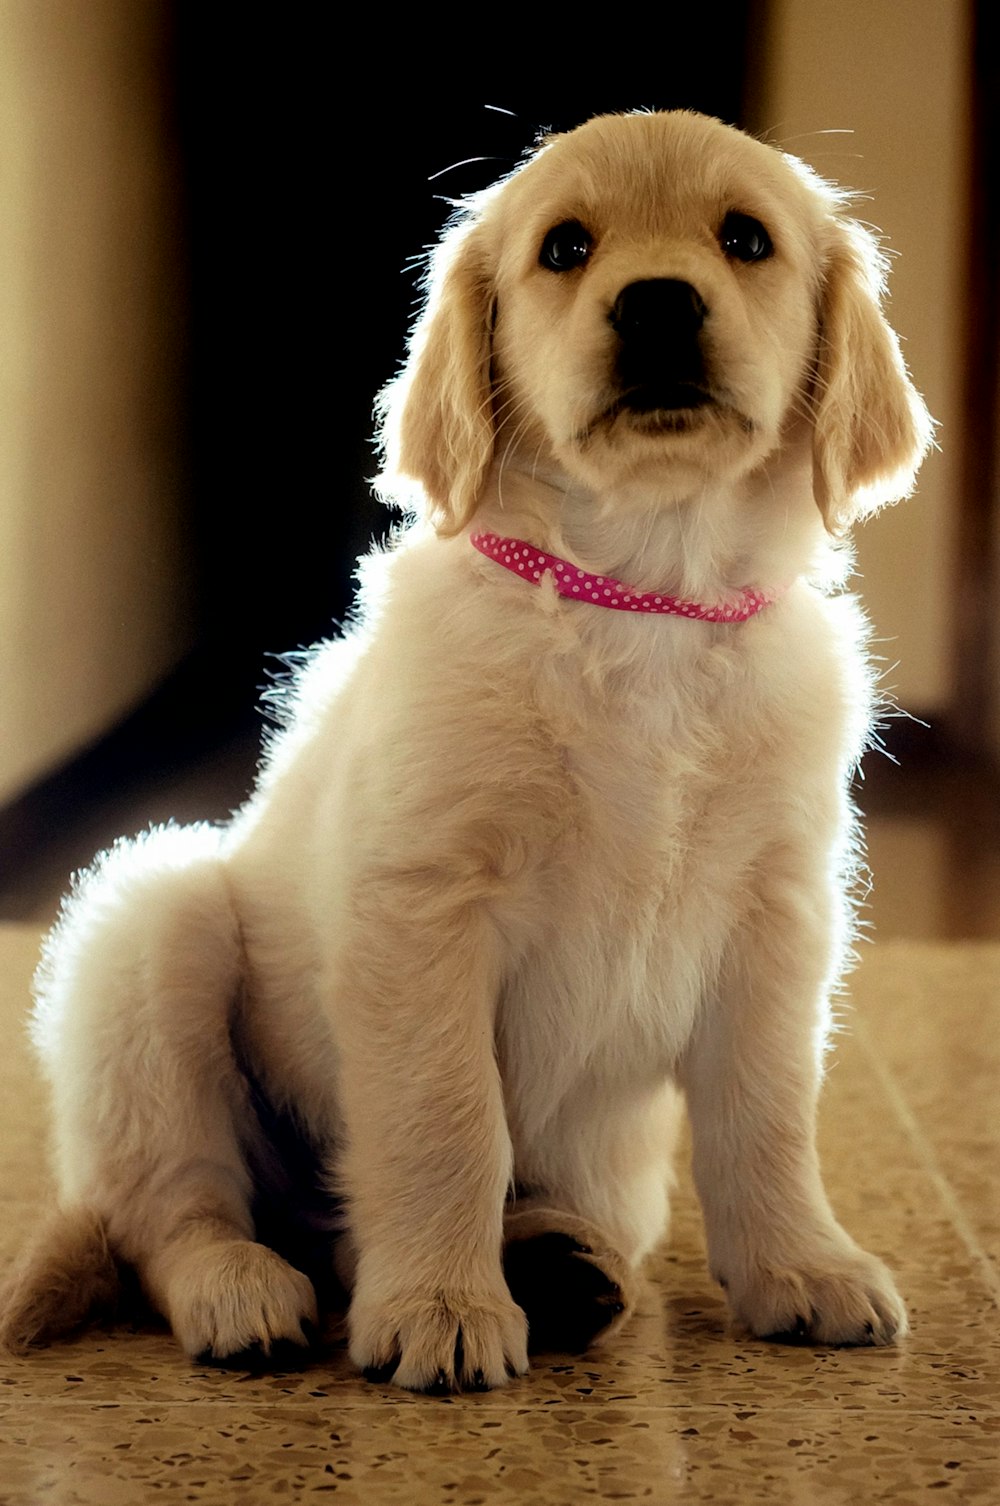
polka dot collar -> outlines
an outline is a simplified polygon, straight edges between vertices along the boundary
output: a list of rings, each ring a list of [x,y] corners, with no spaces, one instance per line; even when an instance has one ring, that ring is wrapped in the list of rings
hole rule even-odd
[[[471,535],[471,543],[479,552],[525,580],[538,585],[547,572],[560,596],[621,611],[681,616],[696,620],[725,623],[746,621],[777,599],[781,592],[766,593],[750,589],[742,589],[732,602],[716,605],[705,605],[660,593],[637,591],[612,578],[589,573],[568,562],[517,539],[505,538],[489,532],[476,532]]]

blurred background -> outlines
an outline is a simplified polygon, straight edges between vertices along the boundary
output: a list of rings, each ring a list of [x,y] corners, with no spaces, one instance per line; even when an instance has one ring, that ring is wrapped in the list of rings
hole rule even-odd
[[[278,654],[331,632],[348,610],[354,557],[388,521],[368,494],[372,395],[396,370],[416,295],[416,263],[457,198],[509,170],[542,128],[566,129],[597,112],[642,107],[694,107],[763,134],[864,195],[859,213],[879,226],[895,253],[890,316],[940,429],[916,496],[861,531],[857,565],[889,688],[904,711],[884,731],[889,754],[866,757],[858,796],[869,817],[874,923],[881,935],[1000,937],[1000,316],[1000,215],[986,188],[1000,181],[999,9],[987,0],[747,0],[625,14],[574,44],[562,12],[549,36],[519,20],[510,33],[456,29],[457,18],[352,16],[353,30],[315,2],[268,8],[216,0],[0,0],[0,919],[49,919],[70,873],[116,835],[168,817],[222,819],[243,797],[253,775],[260,724],[256,704]]]

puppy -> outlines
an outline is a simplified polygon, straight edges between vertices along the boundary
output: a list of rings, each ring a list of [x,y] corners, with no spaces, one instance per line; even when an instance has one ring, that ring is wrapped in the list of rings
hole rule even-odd
[[[2,1329],[9,1347],[48,1339],[110,1301],[129,1267],[190,1355],[228,1363],[305,1347],[336,1272],[350,1294],[350,1355],[361,1370],[413,1389],[490,1388],[526,1370],[528,1348],[578,1349],[625,1321],[642,1261],[664,1236],[679,1093],[687,1103],[712,1268],[741,1330],[837,1344],[886,1344],[906,1332],[906,1313],[887,1270],[839,1228],[821,1185],[813,1130],[829,1001],[845,963],[856,836],[846,787],[871,725],[873,694],[861,611],[840,588],[849,559],[840,540],[854,519],[909,490],[931,428],[878,304],[884,266],[871,235],[845,216],[845,199],[802,164],[707,117],[674,112],[601,118],[555,140],[460,212],[431,259],[426,302],[403,374],[384,394],[385,493],[415,519],[361,567],[361,611],[346,637],[316,649],[290,688],[254,794],[228,827],[161,828],[112,848],[80,879],[44,949],[33,1035],[52,1089],[59,1207],[12,1276]]]

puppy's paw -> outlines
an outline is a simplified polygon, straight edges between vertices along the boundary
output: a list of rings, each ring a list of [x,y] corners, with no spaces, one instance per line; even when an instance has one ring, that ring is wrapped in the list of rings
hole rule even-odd
[[[252,1242],[235,1240],[212,1244],[187,1253],[171,1274],[168,1316],[177,1339],[188,1354],[200,1362],[239,1368],[291,1368],[303,1365],[318,1320],[315,1293],[310,1281],[269,1248]]]
[[[370,1380],[395,1384],[410,1390],[444,1394],[463,1389],[482,1391],[505,1385],[511,1377],[528,1371],[525,1315],[505,1293],[498,1295],[442,1290],[411,1294],[378,1305],[356,1293],[349,1316],[351,1358]]]
[[[846,1241],[847,1249],[785,1262],[760,1261],[742,1282],[724,1281],[735,1326],[762,1338],[783,1342],[841,1345],[886,1345],[904,1337],[909,1329],[906,1309],[884,1264]]]
[[[535,1208],[507,1215],[505,1222],[504,1274],[513,1298],[526,1313],[529,1326],[529,1348],[531,1352],[579,1353],[623,1324],[635,1303],[634,1278],[628,1265],[593,1225],[574,1215],[554,1210]]]

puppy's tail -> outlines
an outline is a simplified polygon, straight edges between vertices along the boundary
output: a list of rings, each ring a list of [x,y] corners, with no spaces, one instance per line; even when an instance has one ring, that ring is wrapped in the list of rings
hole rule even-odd
[[[21,1254],[0,1292],[0,1350],[13,1354],[22,1353],[30,1346],[43,1344],[80,1326],[90,1317],[116,1310],[122,1291],[121,1271],[109,1246],[103,1221],[92,1211],[83,1207],[53,1212]]]

